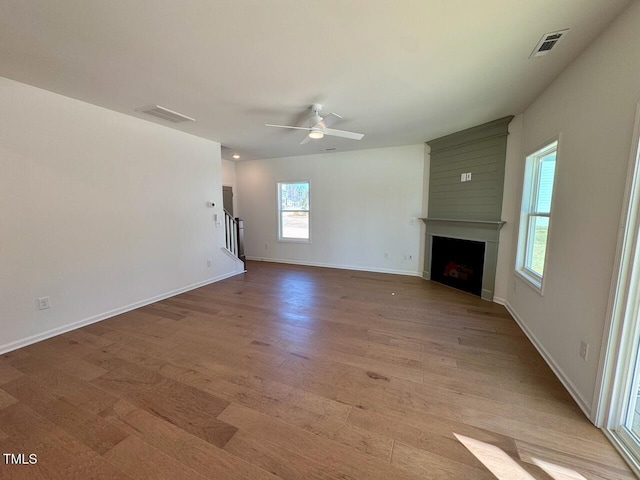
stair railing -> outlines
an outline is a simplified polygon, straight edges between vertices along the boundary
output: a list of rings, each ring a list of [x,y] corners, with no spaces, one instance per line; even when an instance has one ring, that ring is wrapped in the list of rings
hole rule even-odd
[[[235,218],[226,210],[224,210],[225,216],[225,224],[226,246],[227,250],[246,264],[246,260],[244,252],[244,220],[240,218]]]

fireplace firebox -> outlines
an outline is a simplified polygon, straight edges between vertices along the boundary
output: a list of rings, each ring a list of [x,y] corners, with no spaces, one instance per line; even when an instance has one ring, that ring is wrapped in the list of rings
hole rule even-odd
[[[432,245],[431,260],[431,280],[480,296],[482,292],[482,283],[485,252],[485,243],[476,241],[434,236]]]
[[[446,283],[437,279],[440,270],[442,275],[442,265],[438,266],[433,264],[434,247],[441,239],[452,240],[469,243],[453,243],[454,248],[460,246],[459,250],[463,256],[471,244],[481,244],[482,253],[477,256],[483,261],[481,269],[473,267],[473,280],[481,283],[480,295],[483,299],[493,301],[498,249],[499,233],[505,221],[483,221],[448,219],[422,218],[425,224],[426,239],[425,246],[425,257],[423,277],[428,280],[434,280],[442,283]],[[456,268],[457,272],[453,274],[453,278],[462,271],[469,278],[469,270],[471,261],[465,257],[447,258],[445,265],[452,261],[466,268]],[[451,263],[447,280],[452,279],[451,270],[455,266]],[[459,281],[446,284],[459,288]],[[477,289],[472,292],[477,294]]]

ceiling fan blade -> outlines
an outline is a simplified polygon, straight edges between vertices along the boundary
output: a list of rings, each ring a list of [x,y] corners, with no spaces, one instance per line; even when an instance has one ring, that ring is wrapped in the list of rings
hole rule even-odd
[[[342,117],[334,113],[331,113],[325,117],[319,122],[315,125],[313,126],[315,127],[323,129],[323,130],[330,127],[332,125],[337,121],[341,119]]]
[[[324,134],[327,135],[341,137],[356,140],[361,140],[364,136],[364,134],[357,133],[340,130],[332,129],[328,128],[324,130]]]
[[[307,134],[304,139],[300,142],[300,145],[303,145],[309,142],[311,139]]]
[[[282,128],[293,129],[304,130],[309,131],[312,129],[308,127],[284,126],[286,125],[265,124],[265,126],[270,127]]]

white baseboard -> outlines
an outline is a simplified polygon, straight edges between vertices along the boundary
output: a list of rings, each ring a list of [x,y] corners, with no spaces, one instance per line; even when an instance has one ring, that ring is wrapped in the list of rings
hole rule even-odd
[[[283,259],[267,258],[247,256],[247,260],[268,262],[298,265],[319,267],[340,269],[347,270],[362,271],[393,274],[422,277],[421,272],[389,269],[373,268],[358,266],[347,265],[329,264],[317,262],[311,262],[296,260],[287,260]]]
[[[232,272],[227,274],[222,275],[199,282],[143,300],[99,314],[59,327],[19,340],[2,345],[0,345],[0,355],[47,339],[112,317],[177,295],[192,290],[226,279],[244,272]]]
[[[560,381],[590,421],[591,421],[591,406],[581,393],[548,352],[537,338],[530,330],[515,311],[508,301],[503,304],[508,311],[531,342],[538,351]]]
[[[503,298],[494,296],[493,298],[493,302],[501,305],[506,306],[507,302],[507,300]]]

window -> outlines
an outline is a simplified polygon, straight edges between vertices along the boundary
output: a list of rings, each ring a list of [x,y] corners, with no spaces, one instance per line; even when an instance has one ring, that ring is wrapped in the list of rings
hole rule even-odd
[[[300,181],[296,182],[278,182],[278,240],[282,241],[305,242],[310,242],[310,228],[309,181]]]
[[[518,246],[517,271],[522,276],[541,292],[544,274],[549,231],[558,142],[557,140],[530,155],[526,159]]]

